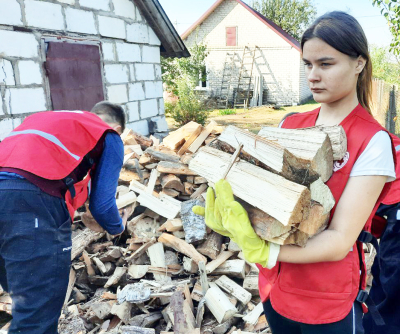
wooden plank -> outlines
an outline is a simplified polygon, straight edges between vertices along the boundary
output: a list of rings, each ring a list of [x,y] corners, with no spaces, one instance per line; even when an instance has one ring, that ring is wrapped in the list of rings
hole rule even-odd
[[[239,161],[232,168],[227,178],[232,188],[234,194],[248,203],[262,210],[281,222],[284,225],[294,225],[299,223],[308,215],[307,208],[309,207],[311,195],[309,190],[306,187],[287,180],[282,177],[255,166],[247,162]],[[197,154],[190,163],[189,168],[205,178],[210,182],[215,183],[220,179],[230,160],[230,155],[215,149],[206,146],[201,148]]]
[[[109,278],[107,282],[104,286],[104,288],[108,288],[109,287],[117,284],[122,277],[127,271],[127,268],[125,267],[117,267],[114,272],[112,276]]]
[[[191,135],[186,141],[180,149],[179,148],[178,155],[181,156],[187,151],[189,147],[197,138],[201,133],[203,129],[203,128],[199,123],[199,126],[195,129],[193,131]]]
[[[193,153],[195,153],[201,146],[205,140],[210,134],[214,128],[217,124],[214,120],[211,120],[209,124],[203,129],[201,133],[189,147],[187,151]]]
[[[145,192],[151,195],[152,195],[155,186],[159,175],[157,170],[155,169],[153,169],[150,174],[150,176]]]
[[[142,246],[130,256],[126,258],[125,257],[125,261],[129,263],[132,260],[139,257],[145,253],[149,247],[156,243],[156,239],[154,238],[153,237],[150,241]]]
[[[69,281],[67,291],[64,302],[64,306],[67,304],[71,295],[73,287],[74,287],[76,279],[76,274],[75,272],[71,267],[69,277]]]
[[[121,209],[136,202],[137,198],[136,194],[133,192],[131,191],[126,194],[122,195],[121,197],[116,200],[116,202],[118,209]]]
[[[163,243],[166,246],[174,249],[179,252],[184,254],[194,260],[197,264],[201,261],[202,261],[207,264],[207,259],[196,250],[193,245],[188,244],[187,242],[167,233],[163,233],[158,239],[158,241]]]
[[[291,129],[284,129],[268,127],[263,127],[258,134],[258,135],[269,140],[275,141],[297,157],[306,160],[309,168],[319,175],[324,183],[328,180],[332,174],[333,158],[333,153],[331,144],[328,135],[320,131]]]
[[[207,276],[205,263],[202,261],[201,260],[198,264],[200,277],[200,283],[202,288],[202,292],[204,296],[209,288],[209,286]]]
[[[150,259],[151,265],[152,266],[157,267],[161,267],[165,268],[166,267],[164,251],[164,248],[162,243],[158,242],[148,248],[147,253]],[[166,279],[166,275],[161,274],[157,273],[154,273],[154,277],[156,281],[162,281]]]

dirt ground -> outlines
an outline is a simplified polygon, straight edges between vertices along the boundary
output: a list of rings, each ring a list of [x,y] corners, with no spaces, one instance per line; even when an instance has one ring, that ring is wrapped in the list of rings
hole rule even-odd
[[[224,110],[216,110],[210,111],[209,120],[213,119],[215,121],[220,125],[233,125],[257,133],[264,126],[271,126],[276,127],[284,116],[288,113],[293,112],[304,112],[312,110],[320,106],[316,102],[292,107],[284,107],[278,110],[266,106],[253,108],[244,110],[244,109],[231,110],[236,114],[227,115],[223,115]],[[178,127],[172,118],[167,117],[167,121],[171,131]]]

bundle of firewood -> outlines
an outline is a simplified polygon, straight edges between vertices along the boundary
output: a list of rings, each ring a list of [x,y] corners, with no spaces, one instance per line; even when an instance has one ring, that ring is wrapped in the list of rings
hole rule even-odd
[[[265,128],[257,135],[233,127],[221,128],[213,121],[205,127],[192,122],[169,134],[161,143],[154,137],[146,138],[128,129],[122,136],[125,149],[124,167],[121,171],[117,196],[117,207],[130,213],[125,234],[115,238],[110,236],[96,223],[86,206],[76,214],[73,234],[72,265],[69,287],[59,328],[60,334],[109,333],[212,333],[219,334],[241,332],[269,332],[258,294],[258,268],[253,264],[247,263],[237,245],[230,240],[207,228],[203,218],[192,213],[193,205],[203,205],[207,187],[224,177],[229,181],[236,197],[245,207],[255,230],[262,238],[282,244],[304,245],[309,238],[325,228],[334,200],[325,184],[332,172],[333,161],[341,159],[346,151],[346,140],[343,129],[337,127],[299,130],[289,130]],[[4,294],[3,307],[10,311],[10,301]]]

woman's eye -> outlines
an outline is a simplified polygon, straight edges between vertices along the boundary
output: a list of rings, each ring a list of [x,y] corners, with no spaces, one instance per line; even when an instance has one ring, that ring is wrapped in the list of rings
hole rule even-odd
[[[329,63],[322,63],[321,65],[322,67],[326,67],[332,65]]]
[[[309,67],[311,67],[311,64],[309,63],[304,63],[304,66]]]

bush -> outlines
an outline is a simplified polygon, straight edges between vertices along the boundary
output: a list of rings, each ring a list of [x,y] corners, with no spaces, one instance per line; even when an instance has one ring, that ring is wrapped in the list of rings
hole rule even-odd
[[[177,89],[179,98],[176,103],[166,103],[166,113],[172,117],[179,125],[179,126],[183,126],[191,121],[194,121],[200,124],[204,125],[206,121],[208,116],[208,112],[204,109],[202,103],[199,101],[194,92],[194,87],[192,82],[188,78],[182,77],[177,80]]]

